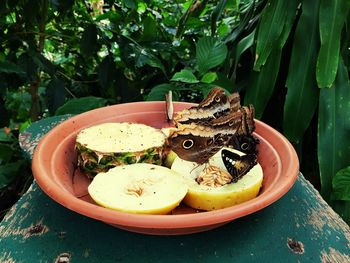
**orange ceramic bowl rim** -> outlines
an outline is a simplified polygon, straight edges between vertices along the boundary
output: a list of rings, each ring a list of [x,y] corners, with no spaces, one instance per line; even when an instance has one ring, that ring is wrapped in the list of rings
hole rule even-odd
[[[235,206],[217,210],[205,212],[189,214],[169,215],[151,215],[133,214],[116,211],[99,206],[82,200],[72,195],[57,184],[52,177],[51,165],[52,155],[45,150],[58,133],[67,129],[67,135],[70,131],[69,124],[79,122],[79,119],[84,119],[86,124],[78,128],[80,129],[89,125],[90,116],[102,116],[104,111],[111,110],[115,110],[121,114],[125,114],[129,113],[133,114],[141,113],[136,108],[142,108],[148,111],[159,111],[164,108],[164,102],[131,102],[97,109],[77,115],[61,123],[46,134],[41,140],[35,150],[32,163],[32,169],[34,177],[42,190],[54,200],[69,209],[86,216],[92,218],[123,228],[171,229],[182,229],[220,224],[226,223],[235,219],[258,211],[271,204],[283,196],[292,187],[299,173],[299,163],[297,155],[293,147],[287,139],[279,132],[263,122],[256,120],[256,134],[264,130],[264,137],[258,137],[263,140],[267,139],[270,143],[273,142],[273,146],[281,157],[281,162],[283,166],[280,170],[286,176],[276,184],[276,188],[268,191],[251,200]],[[181,102],[174,102],[175,109],[187,108],[194,104]],[[90,125],[108,121],[111,118],[107,118],[102,120],[98,120]]]

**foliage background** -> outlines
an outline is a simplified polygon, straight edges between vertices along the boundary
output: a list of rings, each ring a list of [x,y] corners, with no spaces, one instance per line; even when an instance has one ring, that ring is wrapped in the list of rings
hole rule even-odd
[[[299,155],[301,172],[319,189],[322,195],[345,220],[350,224],[350,95],[349,72],[350,55],[349,32],[350,19],[349,12],[350,1],[344,0],[331,1],[323,0],[258,0],[212,1],[208,0],[148,1],[125,0],[121,1],[101,0],[76,1],[72,0],[2,0],[0,4],[0,120],[0,168],[0,195],[3,213],[23,193],[31,182],[29,163],[22,158],[17,140],[18,134],[34,121],[49,116],[70,113],[76,114],[94,108],[117,103],[141,100],[163,100],[166,92],[172,89],[175,99],[197,102],[201,100],[213,86],[221,86],[229,92],[239,91],[244,104],[253,103],[256,109],[256,116],[280,131],[292,142]]]

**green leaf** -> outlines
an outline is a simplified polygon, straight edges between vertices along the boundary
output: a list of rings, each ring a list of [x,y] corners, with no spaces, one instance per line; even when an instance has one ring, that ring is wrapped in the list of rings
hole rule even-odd
[[[315,75],[317,55],[317,51],[319,47],[318,22],[318,9],[320,0],[316,0],[312,2],[308,0],[304,0],[301,16],[297,25],[293,41],[292,53],[289,68],[286,84],[287,88],[287,93],[284,108],[283,127],[284,133],[292,142],[300,142],[305,131],[309,125],[317,107],[319,92],[316,81]],[[304,35],[308,35],[307,39]]]
[[[115,24],[116,23],[120,22],[120,21],[122,18],[120,14],[114,10],[111,10],[95,17],[95,21],[98,22],[102,20],[108,19],[111,22]]]
[[[205,83],[209,83],[207,84],[214,82],[218,77],[216,72],[209,72],[207,73],[201,78],[201,82]]]
[[[231,29],[229,25],[225,24],[221,24],[217,29],[217,34],[220,38],[224,38],[225,37],[230,33],[230,29]]]
[[[173,77],[172,76],[171,81],[177,81],[187,83],[197,83],[199,82],[195,75],[191,71],[187,69],[184,69],[179,72],[175,73]]]
[[[113,60],[112,56],[106,56],[101,62],[98,67],[98,79],[100,86],[101,84],[102,89],[106,90],[115,82],[116,68],[115,62]]]
[[[235,56],[235,62],[238,63],[240,56],[248,49],[252,46],[254,42],[255,30],[255,28],[251,33],[239,41],[237,45]]]
[[[199,40],[196,46],[196,56],[198,68],[201,73],[205,73],[210,69],[215,67],[223,63],[227,55],[227,46],[223,43],[216,39],[212,37],[204,37],[200,39]]]
[[[242,12],[240,15],[240,22],[238,26],[233,28],[233,29],[230,34],[227,35],[224,40],[225,43],[234,43],[239,36],[245,31],[245,29],[250,27],[250,22],[251,24],[252,19],[254,19],[255,5],[252,1],[248,6],[246,10],[244,12],[242,18]],[[228,4],[231,3],[230,1]]]
[[[90,97],[75,98],[68,101],[63,105],[56,110],[55,115],[72,114],[77,114],[97,108],[101,107],[106,106],[107,102],[107,100],[106,99],[97,97],[89,96]]]
[[[321,46],[319,52],[317,63],[317,69],[316,73],[317,78],[317,82],[320,88],[330,87],[334,81],[336,77],[338,66],[340,50],[341,35],[342,29],[347,18],[348,11],[350,6],[350,0],[335,0],[331,1],[327,0],[321,0],[320,11],[319,15],[320,23],[320,32]]]
[[[123,4],[127,7],[131,9],[135,9],[136,11],[138,4],[137,6],[137,1],[135,0],[122,0]]]
[[[21,124],[19,128],[19,132],[22,133],[24,131],[31,125],[32,121],[33,120],[29,119],[24,122],[22,123]]]
[[[6,144],[0,143],[0,165],[3,164],[4,164],[10,161],[12,157],[13,151],[12,147],[10,145]]]
[[[137,44],[137,45],[134,46],[135,50],[135,66],[140,68],[146,65],[148,65],[152,67],[161,69],[164,74],[166,75],[165,69],[163,64],[162,63],[158,58],[145,48]]]
[[[287,1],[286,14],[284,26],[281,35],[278,40],[280,49],[281,48],[283,48],[289,36],[294,25],[294,22],[297,16],[298,12],[298,5],[299,7],[301,1],[299,0],[290,0],[292,1]],[[317,6],[317,1],[315,4],[315,9]],[[316,0],[318,1],[320,0]]]
[[[46,92],[48,107],[50,113],[54,113],[58,107],[60,107],[65,101],[66,95],[65,82],[60,78],[54,78],[48,83],[47,87]]]
[[[221,15],[223,12],[227,2],[227,0],[220,0],[219,2],[214,9],[211,16],[211,32],[212,36],[214,36],[216,32],[217,22],[220,19]]]
[[[47,73],[51,75],[54,75],[56,70],[55,66],[53,63],[40,53],[35,50],[36,51],[31,50],[29,53],[30,56],[34,63],[41,69]]]
[[[255,117],[260,119],[271,96],[273,92],[278,74],[280,67],[281,55],[282,51],[278,48],[274,48],[271,53],[266,62],[264,66],[262,66],[260,72],[252,71],[252,84],[247,89],[244,99],[244,105],[253,104],[255,108]]]
[[[100,48],[98,43],[97,36],[98,33],[96,25],[92,24],[89,24],[85,29],[82,36],[80,45],[81,51],[84,56],[93,56],[99,49]]]
[[[60,12],[64,14],[71,9],[74,4],[74,1],[72,0],[50,0],[51,4]]]
[[[175,90],[175,86],[171,84],[165,83],[166,84],[161,84],[156,86],[152,88],[146,99],[148,101],[165,101],[165,94],[167,94],[169,90],[173,91]],[[174,102],[176,100],[178,100],[178,97],[176,93],[174,92],[172,92]]]
[[[217,80],[215,80],[212,84],[216,86],[222,87],[223,88],[229,92],[229,94],[235,91],[237,91],[237,89],[235,89],[235,83],[224,74],[220,72],[217,72]]]
[[[148,16],[143,20],[143,28],[144,26],[142,37],[142,41],[152,41],[157,40],[157,38],[159,30],[157,30],[157,24],[155,20],[152,17]]]
[[[333,86],[329,89],[320,89],[318,123],[318,154],[320,175],[321,187],[321,195],[328,201],[330,200],[332,185],[332,180],[337,171],[349,165],[350,147],[349,141],[350,135],[350,86],[349,82],[348,71],[343,62],[341,58],[340,61],[337,76]]]
[[[5,187],[9,185],[18,175],[19,177],[19,172],[20,172],[22,168],[25,163],[25,161],[21,160],[16,162],[0,165],[0,189]]]
[[[19,66],[14,63],[10,61],[0,61],[0,72],[7,73],[15,73],[21,75],[26,73],[19,67]]]
[[[347,167],[338,171],[335,175],[332,180],[332,185],[333,189],[332,194],[332,198],[333,200],[337,200],[350,201],[350,166]]]
[[[13,141],[13,136],[12,138],[11,134],[7,134],[5,131],[5,128],[3,127],[1,128],[0,129],[0,142],[9,142]]]
[[[288,6],[289,6],[288,1],[268,0],[268,1],[262,13],[258,31],[257,36],[256,59],[254,67],[254,70],[259,71],[261,67],[265,64],[273,49],[273,46],[278,43],[275,42],[279,40],[284,28]]]

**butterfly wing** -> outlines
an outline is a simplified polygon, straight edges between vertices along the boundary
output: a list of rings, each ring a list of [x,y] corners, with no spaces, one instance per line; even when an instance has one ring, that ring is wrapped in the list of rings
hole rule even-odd
[[[233,177],[232,182],[236,182],[251,170],[257,163],[257,156],[254,154],[248,154],[241,156],[235,153],[225,149],[223,149],[221,153],[221,156],[224,164],[227,170],[231,175]]]
[[[172,121],[173,119],[174,109],[172,98],[172,92],[171,90],[165,95],[166,97],[166,113],[168,122]]]
[[[234,135],[233,137],[232,135],[227,144],[227,146],[235,149],[241,152],[248,154],[257,154],[258,150],[257,149],[257,144],[259,144],[259,140],[255,137],[252,135]]]
[[[192,134],[191,133],[187,134],[176,133],[168,138],[168,140],[170,147],[181,159],[200,164],[207,162],[210,157],[220,150],[223,145],[218,144],[213,137],[204,137]]]

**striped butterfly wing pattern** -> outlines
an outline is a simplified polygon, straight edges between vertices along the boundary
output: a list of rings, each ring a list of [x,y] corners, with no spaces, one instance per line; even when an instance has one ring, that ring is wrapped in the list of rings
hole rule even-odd
[[[237,92],[227,96],[222,88],[217,87],[212,89],[206,98],[196,106],[177,112],[173,117],[173,123],[175,128],[168,138],[170,148],[181,158],[188,161],[192,161],[201,164],[207,162],[209,158],[225,146],[250,154],[257,154],[257,149],[256,147],[259,142],[257,138],[252,134],[255,129],[254,114],[254,107],[251,105],[245,106],[241,106],[240,101],[240,97]],[[168,121],[172,116],[172,111],[169,101],[169,94],[167,97],[167,113]]]

